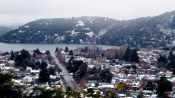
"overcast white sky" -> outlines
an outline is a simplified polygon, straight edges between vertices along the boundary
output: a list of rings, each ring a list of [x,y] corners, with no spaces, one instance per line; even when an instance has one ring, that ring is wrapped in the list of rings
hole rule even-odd
[[[124,20],[140,17],[153,16],[158,15],[165,12],[175,10],[175,0],[0,0],[0,25],[21,24],[37,19],[44,18],[66,17],[89,16],[100,16],[113,18],[121,20],[126,19]]]

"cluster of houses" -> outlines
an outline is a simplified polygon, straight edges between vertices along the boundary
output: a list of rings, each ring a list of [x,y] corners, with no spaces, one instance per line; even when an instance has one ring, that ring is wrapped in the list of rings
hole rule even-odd
[[[175,78],[172,72],[166,69],[161,69],[157,68],[156,63],[157,65],[157,59],[162,52],[166,53],[164,52],[166,51],[158,50],[145,50],[143,49],[138,51],[139,61],[140,61],[138,64],[119,60],[124,53],[123,51],[126,51],[126,46],[122,46],[104,51],[105,55],[111,59],[112,58],[116,58],[116,54],[118,57],[118,59],[114,59],[110,60],[107,59],[102,57],[92,58],[88,58],[88,56],[84,56],[85,54],[82,55],[81,54],[81,52],[75,52],[81,55],[76,56],[75,57],[76,60],[82,60],[88,63],[88,69],[92,69],[92,71],[94,67],[103,69],[104,68],[109,68],[111,72],[113,75],[113,77],[110,83],[101,82],[96,78],[88,78],[92,76],[87,76],[86,85],[84,88],[85,91],[88,91],[88,89],[94,89],[94,95],[98,90],[102,96],[105,95],[106,91],[110,90],[115,91],[117,98],[138,98],[136,97],[140,95],[138,94],[143,94],[144,98],[157,98],[156,90],[157,84],[156,86],[156,81],[160,79],[161,76],[165,75],[166,78],[174,84],[175,82]],[[148,82],[150,82],[150,80],[153,84],[153,88],[152,90],[148,90],[145,88]],[[174,91],[171,92],[172,96]],[[66,56],[66,59],[68,59],[68,56]]]
[[[91,56],[87,55],[85,54],[87,53],[81,53],[78,49],[74,51],[74,59],[76,60],[80,60],[88,63],[88,71],[100,69],[102,70],[105,69],[109,69],[112,74],[112,77],[111,82],[103,82],[101,81],[97,78],[92,78],[93,76],[88,74],[86,78],[80,82],[78,83],[83,89],[83,91],[88,92],[89,89],[92,89],[95,95],[98,91],[101,96],[104,96],[108,91],[112,91],[115,95],[118,98],[136,98],[141,94],[146,98],[157,98],[156,90],[156,81],[159,80],[162,75],[165,75],[166,78],[173,83],[173,87],[175,84],[175,78],[172,72],[168,70],[164,69],[160,69],[156,67],[157,59],[162,52],[161,50],[139,50],[138,53],[140,63],[134,63],[123,61],[120,60],[127,48],[126,46],[121,46],[123,47],[119,47],[103,51],[103,56],[99,56],[95,58],[93,57],[96,51],[92,52],[94,51],[89,52]],[[23,71],[18,68],[14,67],[15,62],[9,59],[9,55],[0,55],[0,68],[1,72],[8,72],[15,73],[17,77],[17,78],[13,79],[15,85],[22,85],[31,88],[36,86],[40,86],[46,88],[48,88],[52,86],[63,86],[64,82],[60,79],[61,75],[58,73],[54,75],[50,75],[51,81],[51,83],[46,83],[44,84],[38,83],[39,74],[40,70],[33,70],[32,68],[28,67],[27,66],[27,70]],[[61,51],[59,56],[62,61],[63,62],[67,62],[70,58],[69,54],[62,51]],[[146,86],[150,80],[153,85],[153,89],[151,90],[145,89]],[[172,96],[173,96],[174,91],[171,92]],[[55,66],[53,65],[52,65],[48,63],[49,66]],[[94,74],[94,76],[96,75],[98,74]],[[28,92],[30,92],[30,88]]]
[[[8,55],[0,55],[0,72],[5,73],[9,73],[15,76],[12,80],[15,86],[22,86],[26,88],[28,88],[23,91],[27,94],[30,95],[29,93],[34,93],[32,89],[36,87],[45,88],[49,89],[54,86],[63,87],[63,83],[60,77],[60,73],[58,72],[57,71],[55,75],[50,75],[50,82],[42,83],[39,81],[39,77],[40,69],[32,69],[31,67],[27,67],[27,68],[28,69],[24,70],[19,67],[19,68],[14,66],[15,64],[14,60],[10,60],[10,54],[6,54]],[[51,66],[56,66],[54,65],[53,65],[47,62],[49,68]]]

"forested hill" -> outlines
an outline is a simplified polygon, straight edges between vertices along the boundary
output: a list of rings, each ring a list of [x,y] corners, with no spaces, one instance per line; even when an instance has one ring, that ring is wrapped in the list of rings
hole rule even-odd
[[[116,20],[103,17],[75,17],[73,18],[62,18],[46,19],[42,19],[31,22],[26,24],[22,26],[17,29],[13,30],[9,32],[5,35],[1,37],[1,41],[3,42],[12,43],[71,43],[75,44],[86,43],[91,43],[95,37],[101,36],[100,35],[100,30],[103,30],[101,29],[106,28],[113,24],[114,24],[117,22]]]
[[[110,29],[109,31],[102,36],[98,42],[102,44],[119,45],[128,44],[131,46],[138,46],[145,47],[151,45],[157,47],[165,46],[169,44],[173,44],[175,41],[175,11],[171,12],[169,12],[158,16],[152,17],[148,17],[135,19],[123,22],[123,23]]]
[[[136,47],[144,47],[152,45],[152,46],[157,47],[167,46],[169,44],[173,44],[175,41],[175,11],[171,11],[173,12],[164,13],[164,14],[153,17],[146,17],[135,19],[130,20],[120,21],[113,19],[102,17],[83,17],[65,18],[43,19],[38,20],[31,22],[19,27],[19,28],[11,31],[6,34],[0,38],[1,43],[2,42],[11,43],[49,43],[80,44],[85,44],[90,43],[94,41],[94,38],[97,42],[97,44],[116,45],[121,45],[128,44],[131,46]]]
[[[0,26],[0,36],[3,35],[11,30],[12,28],[5,26]]]

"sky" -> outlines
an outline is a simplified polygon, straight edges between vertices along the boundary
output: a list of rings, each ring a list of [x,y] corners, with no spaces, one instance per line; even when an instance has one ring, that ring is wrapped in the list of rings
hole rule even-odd
[[[16,24],[21,25],[34,20],[44,18],[61,18],[85,16],[98,16],[105,17],[114,18],[118,20],[125,20],[132,19],[140,17],[154,16],[167,12],[175,10],[175,0],[0,0],[0,25],[14,25]]]

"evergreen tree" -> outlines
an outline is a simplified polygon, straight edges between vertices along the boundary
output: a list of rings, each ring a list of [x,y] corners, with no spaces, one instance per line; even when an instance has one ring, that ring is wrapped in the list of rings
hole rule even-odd
[[[123,60],[128,61],[130,55],[130,51],[131,51],[130,47],[128,46],[127,50],[126,50],[124,55],[122,59]]]
[[[56,75],[56,71],[55,71],[54,67],[51,67],[47,70],[49,70],[50,75]]]
[[[67,46],[66,46],[64,51],[67,53],[68,51],[69,53],[69,50]]]
[[[56,53],[58,53],[59,50],[57,46],[55,52]]]
[[[42,69],[39,74],[39,78],[40,82],[50,82],[50,74],[48,69]]]
[[[87,53],[89,49],[88,48],[86,45],[84,48],[81,48],[81,52]]]
[[[15,57],[15,55],[13,51],[11,51],[10,61],[11,59],[12,61]]]
[[[175,68],[175,57],[172,51],[169,52],[168,61],[168,66],[166,67],[171,68]]]
[[[50,55],[50,51],[48,49],[45,53],[46,55]]]
[[[172,91],[172,83],[170,81],[169,82],[165,76],[160,77],[160,80],[158,82],[158,86],[157,91],[158,97],[165,98],[163,97],[165,92],[169,92]]]
[[[158,59],[158,63],[163,62],[163,63],[167,63],[167,59],[165,55],[160,55]]]
[[[40,65],[40,69],[43,70],[41,69],[46,69],[48,65],[46,62],[42,61]]]
[[[39,80],[42,82],[50,82],[50,73],[48,69],[47,70],[47,66],[48,66],[46,62],[42,62],[40,65],[40,70],[41,68],[39,75]]]
[[[137,49],[133,49],[130,53],[128,60],[129,61],[137,63],[139,63],[139,57],[137,53]]]
[[[170,51],[168,56],[168,60],[170,60],[170,61],[174,59],[175,57],[173,53],[173,51]]]
[[[154,88],[153,82],[152,81],[148,81],[145,87],[144,86],[144,90],[151,90],[151,92]]]
[[[165,55],[160,55],[158,59],[158,67],[163,68],[161,67],[166,67],[168,61]]]
[[[26,58],[31,59],[31,55],[30,55],[29,51],[28,51],[24,49],[22,50],[21,51],[21,55],[24,60]]]
[[[34,49],[34,53],[40,55],[42,54],[38,48],[35,50]]]
[[[21,89],[13,84],[12,79],[13,75],[9,73],[0,73],[0,98],[22,98],[22,93]]]
[[[83,75],[84,77],[87,70],[87,66],[88,68],[87,63],[83,63],[79,68],[77,72],[74,74],[76,74],[81,77],[82,77]]]
[[[112,79],[113,76],[110,70],[108,69],[103,69],[105,70],[101,70],[101,72],[99,74],[101,78],[102,81],[105,82],[110,83]]]
[[[23,60],[21,64],[24,69],[28,68],[26,67],[28,66],[29,67],[33,66],[31,64],[31,60],[30,60],[27,58],[23,59]]]
[[[73,50],[71,50],[68,52],[70,53],[68,54],[73,56],[74,55]]]

